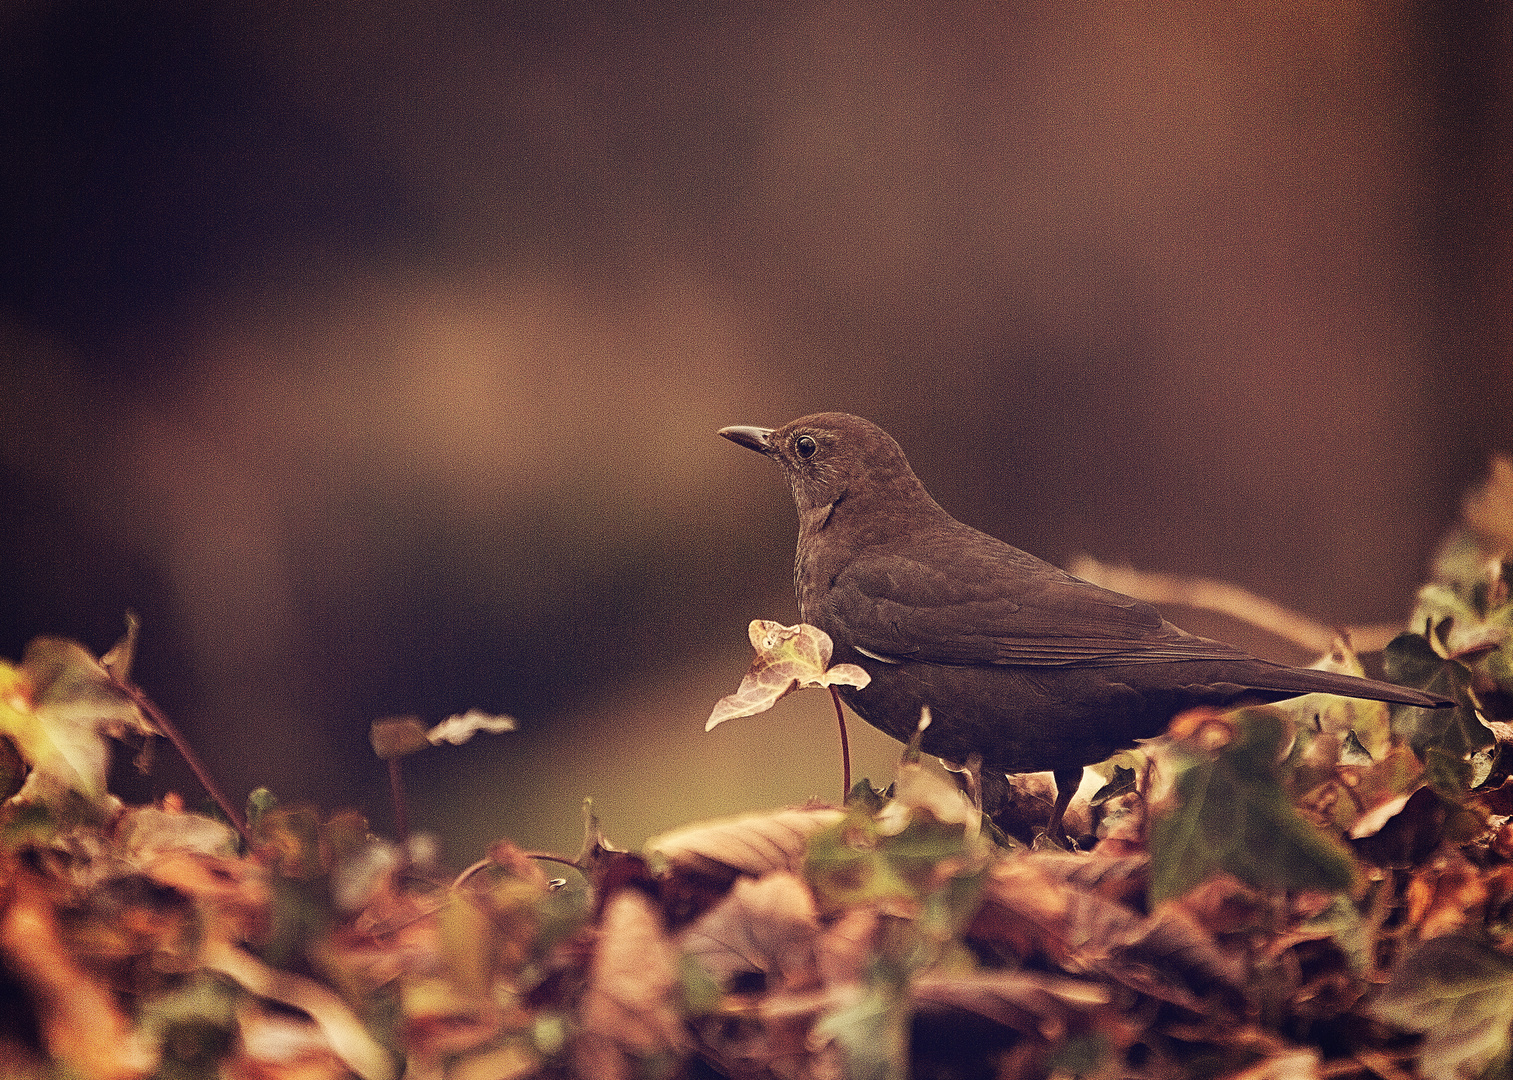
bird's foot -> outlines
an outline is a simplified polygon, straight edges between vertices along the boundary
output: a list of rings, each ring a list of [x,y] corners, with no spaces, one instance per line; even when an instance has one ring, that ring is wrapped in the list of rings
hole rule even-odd
[[[1082,850],[1075,839],[1069,836],[1062,830],[1057,829],[1054,833],[1048,830],[1036,830],[1031,845],[1031,851],[1069,851],[1076,852]]]

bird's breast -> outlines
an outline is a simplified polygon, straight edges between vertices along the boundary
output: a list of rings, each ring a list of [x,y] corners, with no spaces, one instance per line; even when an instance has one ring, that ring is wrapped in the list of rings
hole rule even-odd
[[[820,601],[829,588],[829,579],[815,545],[801,545],[797,551],[794,570],[795,591],[802,619],[807,622],[820,606]]]

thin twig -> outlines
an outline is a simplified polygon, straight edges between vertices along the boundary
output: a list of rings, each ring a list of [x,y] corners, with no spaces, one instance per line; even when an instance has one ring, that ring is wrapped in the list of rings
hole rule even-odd
[[[525,851],[521,853],[525,858],[538,861],[547,861],[560,864],[578,870],[580,874],[585,872],[575,860],[557,854],[539,851]],[[471,877],[490,866],[496,864],[492,858],[486,857],[465,868],[453,881],[451,889],[455,890],[459,888]]]
[[[388,758],[388,769],[397,843],[402,845],[407,842],[409,834],[407,803],[401,770],[401,758],[396,756]]]
[[[1217,612],[1257,626],[1316,654],[1328,653],[1340,631],[1233,584],[1206,578],[1149,572],[1104,563],[1084,554],[1070,561],[1069,572],[1092,583],[1155,604],[1174,604]],[[1348,628],[1349,637],[1359,652],[1375,652],[1385,647],[1402,629],[1389,623]]]
[[[244,820],[218,785],[209,771],[179,730],[159,708],[135,685],[114,679],[117,686],[131,697],[133,701],[152,721],[157,728],[170,742],[188,765],[205,790],[219,807],[246,844],[251,847],[252,838]]]
[[[549,861],[573,868],[583,873],[583,869],[578,860],[557,854],[539,851],[526,851],[522,853],[526,858],[539,861]]]
[[[830,692],[835,709],[839,728],[843,770],[843,792],[842,803],[848,797],[851,789],[851,767],[847,729],[842,704],[836,689],[832,686]]]

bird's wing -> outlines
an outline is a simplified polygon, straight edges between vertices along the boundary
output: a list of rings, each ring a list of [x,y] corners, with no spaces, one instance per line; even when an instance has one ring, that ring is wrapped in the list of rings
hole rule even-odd
[[[884,551],[854,559],[835,578],[823,603],[831,618],[844,625],[853,646],[877,658],[954,664],[1101,665],[1211,659],[1234,660],[1250,656],[1227,645],[1191,635],[1166,622],[1151,605],[1080,580],[1032,556],[995,541],[992,546],[954,545],[948,557],[929,558],[930,550]]]

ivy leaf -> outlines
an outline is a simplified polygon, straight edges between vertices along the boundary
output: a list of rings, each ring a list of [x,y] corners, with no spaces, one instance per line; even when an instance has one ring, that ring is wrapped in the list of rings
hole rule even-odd
[[[1460,1077],[1481,1075],[1492,1060],[1506,1057],[1510,1050],[1510,1026],[1513,1022],[1513,961],[1485,942],[1464,934],[1450,934],[1419,943],[1400,960],[1373,1008],[1382,1018],[1406,1030],[1426,1032],[1419,1062],[1422,1073],[1433,1080],[1455,1080]]]
[[[768,710],[779,700],[796,689],[845,685],[861,688],[870,683],[870,676],[858,665],[844,664],[828,667],[834,646],[829,636],[817,628],[803,623],[788,627],[769,620],[752,620],[747,631],[757,656],[736,692],[717,702],[706,724],[706,732],[728,719],[753,715]]]
[[[1356,881],[1356,865],[1347,847],[1309,822],[1290,801],[1282,783],[1280,756],[1289,729],[1282,714],[1270,708],[1244,709],[1215,718],[1172,750],[1178,757],[1171,798],[1155,813],[1150,832],[1152,904],[1177,897],[1222,870],[1251,885],[1338,892],[1350,890]],[[1205,748],[1217,740],[1216,731],[1226,733],[1228,742],[1215,752]]]
[[[1325,694],[1307,694],[1283,703],[1281,707],[1292,714],[1304,727],[1339,736],[1345,745],[1352,745],[1356,753],[1363,753],[1373,760],[1381,760],[1391,747],[1390,710],[1386,703]],[[1365,677],[1366,672],[1351,644],[1342,637],[1336,637],[1329,653],[1311,666],[1315,670]]]
[[[1492,747],[1496,741],[1492,731],[1481,721],[1470,695],[1472,672],[1460,661],[1443,657],[1427,636],[1406,632],[1393,639],[1383,652],[1387,676],[1394,682],[1454,698],[1459,704],[1453,709],[1426,710],[1412,706],[1396,706],[1393,710],[1393,729],[1427,765],[1438,758],[1455,766],[1451,771],[1460,778],[1440,793],[1458,802],[1462,797],[1470,775],[1469,756]]]
[[[877,904],[894,911],[908,911],[925,928],[948,937],[968,921],[980,905],[983,884],[980,866],[989,846],[981,834],[980,813],[970,806],[936,764],[934,773],[919,763],[906,763],[899,768],[898,794],[872,815],[854,806],[837,823],[812,835],[804,861],[804,872],[823,911],[833,911],[858,904]]]
[[[915,900],[915,893],[885,853],[879,850],[876,826],[870,817],[853,812],[836,825],[817,834],[811,839],[804,861],[804,875],[825,910],[838,911],[857,904],[905,903]],[[936,854],[943,856],[954,854],[949,839]]]
[[[1402,685],[1423,689],[1441,675],[1445,662],[1425,634],[1405,632],[1392,639],[1384,650],[1383,661],[1386,673],[1389,679]]]
[[[1433,583],[1423,586],[1418,595],[1418,603],[1411,626],[1432,626],[1445,656],[1456,659],[1470,660],[1497,648],[1509,638],[1509,631],[1505,621],[1488,618],[1489,612],[1484,609],[1499,579],[1488,580],[1485,574],[1472,585],[1463,588],[1472,595],[1470,601],[1462,597],[1461,588],[1445,583]],[[1489,568],[1500,572],[1501,563],[1495,561]]]
[[[38,637],[28,644],[20,666],[0,665],[0,734],[9,736],[31,770],[16,799],[49,804],[72,792],[93,803],[105,797],[110,758],[110,739],[130,732],[151,733],[155,731],[129,693],[118,684],[109,671],[82,646],[60,637]]]

